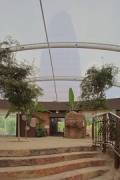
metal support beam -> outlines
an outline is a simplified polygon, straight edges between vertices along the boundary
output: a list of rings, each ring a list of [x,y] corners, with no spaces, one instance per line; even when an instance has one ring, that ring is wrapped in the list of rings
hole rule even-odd
[[[45,31],[46,37],[48,48],[49,55],[50,59],[50,62],[52,71],[54,86],[56,98],[56,101],[58,101],[57,91],[56,86],[55,78],[53,65],[51,51],[50,49],[48,36],[47,31],[46,24],[45,20],[43,7],[42,4],[42,0],[39,0],[40,4],[41,10],[43,21]]]
[[[83,77],[75,77],[61,76],[56,76],[55,79],[55,81],[79,81],[79,82],[83,80],[85,78]],[[47,77],[37,77],[26,79],[29,80],[30,82],[34,82],[47,81],[54,81],[53,77],[51,76]],[[113,86],[118,87],[120,87],[120,82],[115,82],[113,85]]]
[[[113,51],[120,52],[120,46],[109,44],[105,44],[93,43],[79,42],[75,43],[77,42],[68,42],[60,43],[62,42],[50,43],[49,41],[49,48],[77,48],[92,49],[104,50]],[[46,43],[39,43],[35,44],[31,44],[21,45],[13,47],[10,48],[11,52],[22,51],[28,50],[41,49],[48,49],[48,44]]]
[[[55,79],[57,81],[82,81],[83,79],[83,77],[75,77],[61,76],[56,76]],[[52,76],[48,77],[39,77],[29,78],[30,83],[31,82],[35,82],[36,80],[36,82],[43,81],[53,81],[54,80]]]

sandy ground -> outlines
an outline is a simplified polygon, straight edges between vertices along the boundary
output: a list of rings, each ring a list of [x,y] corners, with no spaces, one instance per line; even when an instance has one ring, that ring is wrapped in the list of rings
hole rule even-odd
[[[16,137],[0,137],[0,150],[9,150],[26,149],[35,149],[46,148],[63,147],[80,146],[92,146],[92,140],[91,138],[79,139],[69,139],[61,137],[51,137],[47,136],[49,137],[35,138],[30,138],[24,139],[26,138],[20,138],[20,142],[18,142],[18,138]]]

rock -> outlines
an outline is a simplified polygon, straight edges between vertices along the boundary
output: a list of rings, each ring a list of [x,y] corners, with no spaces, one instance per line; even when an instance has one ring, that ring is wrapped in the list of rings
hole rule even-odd
[[[87,137],[86,136],[86,128],[85,117],[82,113],[78,113],[74,111],[72,111],[68,113],[67,114],[65,118],[65,137],[68,138],[73,138],[78,139]]]

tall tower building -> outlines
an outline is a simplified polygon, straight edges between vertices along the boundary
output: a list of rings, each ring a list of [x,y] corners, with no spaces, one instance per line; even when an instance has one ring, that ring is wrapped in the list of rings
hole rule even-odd
[[[72,76],[79,77],[81,76],[80,63],[80,58],[79,54],[78,49],[66,48],[54,48],[56,49],[51,49],[52,63],[53,63],[54,73],[55,76]],[[60,11],[53,17],[49,26],[48,31],[48,36],[49,42],[76,42],[76,37],[74,27],[71,18],[66,12],[62,11]],[[57,87],[58,99],[60,101],[67,101],[68,99],[68,90],[71,86],[76,94],[76,87],[77,89],[77,93],[79,93],[80,92],[79,87],[80,82],[69,82],[71,81],[65,82],[67,81],[62,82],[58,81],[60,82],[56,82]],[[43,50],[40,63],[40,77],[45,77],[52,76],[52,72],[48,50]],[[55,100],[55,95],[54,91],[53,82],[41,82],[40,85],[44,90],[44,96],[46,101],[48,96],[48,102],[50,98]],[[48,92],[44,89],[49,89]],[[53,93],[54,95],[51,94]]]

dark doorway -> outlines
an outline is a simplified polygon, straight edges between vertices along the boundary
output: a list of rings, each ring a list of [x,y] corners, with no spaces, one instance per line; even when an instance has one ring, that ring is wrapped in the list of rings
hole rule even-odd
[[[50,118],[50,136],[63,136],[64,122],[64,118]]]

